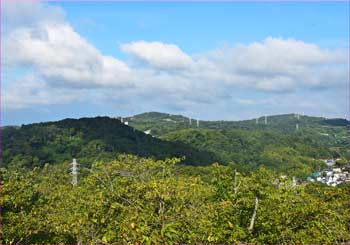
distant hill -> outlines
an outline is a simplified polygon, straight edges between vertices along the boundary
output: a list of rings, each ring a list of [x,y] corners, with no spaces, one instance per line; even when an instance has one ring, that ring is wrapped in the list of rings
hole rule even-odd
[[[334,126],[349,126],[349,121],[345,119],[336,118],[334,119],[326,119],[321,122],[322,124]]]
[[[229,130],[233,129],[256,130],[272,131],[284,134],[296,134],[305,137],[309,137],[323,144],[330,146],[350,146],[350,136],[349,132],[350,128],[350,122],[345,119],[327,119],[319,117],[315,117],[290,114],[267,116],[265,121],[265,117],[248,120],[236,121],[209,121],[199,120],[197,125],[197,119],[192,119],[179,115],[174,115],[156,112],[149,112],[125,118],[126,121],[132,126],[142,131],[147,131],[156,136],[160,136],[167,133],[183,129],[195,128],[206,129],[221,129]]]
[[[177,131],[171,132],[160,137],[173,142],[181,142],[190,145],[194,148],[212,153],[219,162],[225,164],[234,163],[240,171],[250,171],[256,169],[259,165],[263,165],[271,169],[281,172],[302,176],[308,174],[322,166],[322,163],[317,159],[328,158],[334,158],[334,153],[327,147],[323,146],[309,138],[303,138],[297,135],[286,135],[276,132],[256,130],[243,130],[239,129],[229,130],[205,129],[185,129]]]
[[[198,121],[181,116],[155,112],[151,112],[123,118],[123,122],[115,118],[104,117],[73,119],[66,119],[55,122],[38,123],[14,127],[10,126],[2,127],[3,145],[2,166],[19,165],[30,167],[42,166],[46,163],[57,164],[70,161],[75,157],[81,165],[90,166],[94,161],[103,160],[112,160],[120,153],[127,153],[145,157],[152,157],[156,159],[162,159],[170,157],[185,157],[183,163],[193,165],[205,165],[217,162],[224,164],[234,163],[242,171],[248,171],[256,169],[261,164],[275,170],[285,172],[294,172],[299,176],[320,167],[317,159],[324,158],[346,158],[349,153],[349,128],[348,121],[340,119],[326,119],[315,117],[302,116],[298,118],[291,114],[287,115],[269,116],[265,125],[265,118],[259,118],[257,123],[255,119],[240,121]],[[300,125],[297,131],[295,124]]]
[[[144,132],[149,130],[151,134],[155,136],[159,136],[165,133],[181,129],[195,127],[195,121],[192,122],[192,125],[189,124],[190,119],[181,115],[175,115],[157,112],[148,112],[124,118],[125,121],[128,121],[129,125],[139,130]]]
[[[10,164],[23,165],[29,167],[38,166],[42,166],[46,163],[55,164],[73,160],[71,158],[77,158],[80,164],[88,166],[95,160],[105,160],[114,159],[118,153],[128,153],[146,157],[153,157],[157,159],[163,159],[169,157],[187,157],[183,163],[203,165],[209,164],[216,160],[213,155],[203,151],[197,150],[183,143],[179,143],[166,141],[147,135],[142,132],[123,124],[119,120],[106,117],[98,117],[94,118],[68,119],[55,122],[49,122],[24,125],[20,127],[6,127],[2,129],[3,143],[3,151],[2,166],[6,166]]]

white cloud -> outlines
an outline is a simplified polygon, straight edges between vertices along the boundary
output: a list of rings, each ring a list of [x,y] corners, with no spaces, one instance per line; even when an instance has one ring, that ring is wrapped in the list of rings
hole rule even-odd
[[[250,99],[245,99],[237,98],[236,101],[238,104],[245,105],[255,105],[258,103],[254,100]]]
[[[207,53],[198,55],[195,60],[197,65],[196,72],[199,79],[212,79],[218,81],[222,81],[233,86],[237,86],[272,92],[286,92],[302,88],[307,88],[330,87],[346,83],[348,71],[347,60],[347,52],[344,50],[332,50],[322,49],[316,45],[307,43],[297,40],[291,39],[273,38],[269,37],[261,42],[245,45],[240,44],[232,47],[225,46]]]
[[[38,77],[33,74],[31,74],[17,80],[11,84],[3,88],[2,95],[2,107],[4,110],[19,109],[25,108],[38,105],[43,105],[66,104],[75,101],[79,101],[85,97],[85,91],[82,90],[78,91],[72,91],[71,89],[63,88],[54,89],[50,88],[46,82],[42,80],[38,79]]]
[[[179,48],[173,44],[168,44],[160,42],[156,42],[137,41],[120,45],[121,50],[132,55],[156,68],[165,69],[179,69],[187,68],[191,65],[192,61],[190,56],[185,53]]]
[[[1,15],[3,27],[2,31],[10,31],[19,27],[32,27],[44,21],[48,23],[63,23],[65,16],[65,14],[62,8],[37,0],[16,1],[8,0],[3,0],[1,6]]]
[[[249,44],[226,45],[210,51],[193,55],[187,54],[174,44],[159,42],[138,41],[122,44],[119,48],[138,62],[129,64],[115,57],[105,55],[80,35],[65,19],[64,11],[57,6],[34,1],[29,3],[22,1],[3,5],[5,31],[2,40],[3,65],[20,70],[29,69],[34,71],[31,75],[18,80],[5,81],[4,99],[6,107],[12,109],[61,103],[69,103],[78,99],[90,101],[92,93],[96,97],[112,101],[122,101],[126,104],[138,103],[140,105],[144,103],[156,105],[166,104],[175,108],[182,108],[206,104],[218,105],[220,102],[238,98],[232,95],[239,91],[264,93],[267,95],[283,93],[292,94],[307,90],[322,89],[331,90],[342,86],[348,82],[348,63],[347,50],[324,49],[314,44],[304,42],[300,40],[269,37],[262,41]],[[269,105],[261,100],[257,101],[249,99],[236,99],[236,103],[248,105],[255,103]]]
[[[38,75],[42,76],[49,83],[55,83],[56,87],[58,85],[77,87],[96,87],[101,86],[120,87],[131,86],[133,81],[131,72],[128,66],[123,62],[115,58],[103,55],[82,37],[67,23],[63,21],[54,21],[44,18],[33,26],[22,26],[17,28],[6,34],[4,38],[2,47],[4,64],[8,66],[31,67],[35,69]],[[46,9],[40,8],[38,9],[43,11]]]

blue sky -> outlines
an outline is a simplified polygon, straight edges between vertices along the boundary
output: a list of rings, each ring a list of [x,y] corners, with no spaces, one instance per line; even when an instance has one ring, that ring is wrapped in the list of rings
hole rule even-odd
[[[64,2],[60,4],[67,12],[67,18],[76,29],[80,33],[105,53],[120,55],[115,48],[115,42],[128,42],[140,39],[150,41],[156,40],[168,43],[175,43],[185,51],[191,53],[202,52],[214,48],[222,42],[237,43],[249,43],[262,40],[269,36],[293,38],[318,44],[324,47],[332,47],[345,46],[349,30],[348,20],[349,16],[349,10],[346,2],[322,2],[318,3],[278,2],[269,2],[265,3],[253,2],[244,3],[240,2],[205,3],[184,3],[180,2],[170,3],[143,3],[133,2],[125,3],[111,2],[99,3],[93,2],[79,3]]]
[[[37,2],[11,4],[7,1],[3,5],[2,56],[2,125],[14,124],[102,115],[115,116],[125,116],[148,111],[160,111],[185,115],[202,119],[213,119],[238,120],[269,114],[277,114],[297,112],[328,117],[344,117],[347,113],[347,88],[349,81],[348,43],[349,39],[349,2],[269,3],[240,2],[206,3],[78,2],[47,3]]]

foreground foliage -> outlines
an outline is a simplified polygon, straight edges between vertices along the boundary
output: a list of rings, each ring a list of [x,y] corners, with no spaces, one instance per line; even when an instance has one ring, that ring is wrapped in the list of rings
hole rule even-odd
[[[332,243],[350,241],[350,235],[346,226],[350,219],[349,195],[350,189],[348,185],[337,187],[329,187],[315,183],[293,186],[290,180],[261,167],[247,176],[235,171],[234,165],[224,166],[217,164],[205,167],[178,166],[180,159],[170,159],[159,161],[128,155],[120,155],[116,160],[109,162],[97,162],[90,168],[80,168],[78,185],[73,187],[70,182],[69,165],[49,165],[31,170],[11,167],[1,169],[1,175],[2,239],[1,243],[124,243],[166,244],[173,243],[236,243],[241,242],[264,243]]]

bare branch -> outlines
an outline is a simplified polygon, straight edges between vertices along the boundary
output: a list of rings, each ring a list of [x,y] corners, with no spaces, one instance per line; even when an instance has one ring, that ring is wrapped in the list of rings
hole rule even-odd
[[[250,225],[248,229],[249,231],[253,230],[256,217],[256,216],[258,205],[259,200],[257,196],[256,195],[255,201],[255,205],[253,214],[251,220]]]

